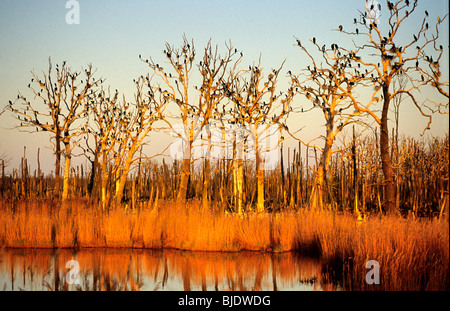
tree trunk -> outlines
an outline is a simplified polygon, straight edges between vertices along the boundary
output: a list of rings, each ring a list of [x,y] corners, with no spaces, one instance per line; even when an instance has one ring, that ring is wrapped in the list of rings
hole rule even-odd
[[[315,209],[317,208],[322,209],[323,205],[323,196],[324,174],[324,167],[321,165],[319,165],[314,182],[313,188],[311,194],[311,206],[314,210]]]
[[[324,192],[323,190],[325,185],[326,177],[327,170],[328,170],[331,157],[331,149],[334,142],[333,125],[334,127],[332,120],[327,120],[327,127],[325,144],[320,160],[312,191],[311,198],[311,206],[314,208],[318,207],[320,209],[324,208],[323,207]]]
[[[255,149],[256,159],[257,181],[257,212],[260,213],[264,211],[264,175],[263,160],[261,157],[261,153],[259,149],[259,143],[258,141],[259,137],[255,137]]]
[[[243,212],[243,187],[244,169],[243,171],[244,166],[243,159],[239,157],[236,160],[236,195],[237,201],[236,199],[237,206],[237,210],[238,214],[242,214]]]
[[[211,141],[211,132],[208,124],[205,128],[206,128],[207,136],[207,149],[205,157],[203,183],[202,200],[202,204],[204,209],[208,208],[210,204],[210,193],[211,175],[210,166],[211,146],[212,148]]]
[[[90,197],[92,197],[93,187],[94,189],[94,184],[96,176],[96,173],[98,165],[98,149],[96,149],[94,156],[94,160],[89,162],[91,162],[91,173],[89,182],[88,187],[88,193]]]
[[[133,157],[134,151],[132,153],[130,150],[131,154],[127,158],[124,166],[121,173],[119,180],[117,184],[115,195],[115,200],[118,207],[122,200],[127,179],[130,168],[133,161]]]
[[[55,194],[56,198],[60,198],[60,180],[61,160],[61,144],[60,146],[61,140],[61,134],[58,127],[57,127],[56,131],[55,140],[55,154],[56,158],[55,165]]]
[[[190,160],[189,158],[187,159],[183,159],[182,161],[181,170],[180,175],[181,173],[180,179],[180,183],[178,192],[177,197],[177,204],[185,204],[186,202],[188,183],[190,175]]]
[[[383,89],[384,101],[382,114],[380,128],[380,155],[382,163],[382,169],[384,177],[385,196],[384,201],[384,209],[386,213],[391,214],[396,213],[395,204],[395,192],[396,192],[394,179],[394,175],[389,149],[389,142],[388,121],[389,99],[389,94],[385,86]]]
[[[69,142],[64,142],[65,148],[65,164],[63,182],[63,186],[62,201],[67,200],[69,191],[69,179],[71,160],[71,153],[70,146]]]

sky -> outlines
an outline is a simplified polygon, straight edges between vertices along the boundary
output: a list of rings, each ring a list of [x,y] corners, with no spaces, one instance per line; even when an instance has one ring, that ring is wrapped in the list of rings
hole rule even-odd
[[[209,39],[223,50],[227,41],[244,53],[243,67],[257,63],[260,58],[265,71],[278,67],[285,61],[284,70],[299,73],[307,66],[308,61],[295,44],[296,37],[305,42],[313,37],[326,44],[336,43],[340,45],[349,43],[349,38],[333,30],[342,24],[346,27],[353,28],[352,22],[358,11],[364,9],[365,0],[269,1],[155,1],[78,0],[80,8],[80,24],[67,24],[66,19],[67,10],[65,0],[1,0],[0,5],[0,109],[17,96],[18,92],[26,93],[32,70],[39,74],[47,69],[49,56],[54,64],[65,61],[72,69],[79,69],[91,63],[97,70],[97,75],[106,78],[106,84],[119,91],[131,100],[134,90],[133,79],[148,73],[150,69],[137,58],[139,54],[164,62],[163,51],[167,42],[176,46],[181,46],[183,35],[194,40],[197,51],[201,51]],[[37,148],[41,149],[41,167],[47,172],[53,168],[54,161],[47,136],[42,133],[22,133],[13,128],[16,122],[8,112],[0,116],[0,153],[11,159],[10,168],[18,168],[25,146],[31,169],[36,169]],[[431,24],[450,10],[447,0],[421,0],[415,14],[410,17],[405,25],[405,33],[410,37],[423,18],[425,9],[429,11]],[[409,104],[403,104],[400,113],[400,133],[418,138],[427,121]],[[294,128],[306,127],[302,132],[306,141],[324,132],[324,117],[313,113],[306,118],[292,119]],[[448,115],[434,115],[430,135],[441,136],[448,132]],[[441,41],[445,47],[444,78],[448,82],[448,17],[441,29]],[[152,141],[152,148],[162,148],[164,141],[156,136]],[[287,85],[287,78],[279,86]],[[428,96],[434,98],[435,94],[431,92]],[[381,12],[381,23],[385,16]]]

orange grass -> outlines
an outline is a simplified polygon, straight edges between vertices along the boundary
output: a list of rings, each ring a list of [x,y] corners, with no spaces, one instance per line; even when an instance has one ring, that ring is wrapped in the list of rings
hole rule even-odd
[[[0,246],[45,248],[58,247],[123,247],[146,248],[170,248],[188,250],[221,251],[241,251],[245,250],[278,252],[287,251],[296,251],[302,254],[321,258],[326,276],[338,280],[344,288],[356,290],[376,289],[391,290],[449,290],[449,229],[447,220],[416,219],[382,216],[369,217],[366,222],[358,223],[352,215],[343,213],[319,212],[304,210],[261,215],[251,214],[245,216],[216,214],[208,210],[201,210],[198,203],[188,203],[188,207],[180,207],[170,202],[159,202],[157,209],[144,208],[138,211],[128,211],[117,209],[104,212],[86,200],[77,199],[61,205],[52,201],[35,199],[14,202],[10,201],[0,201]],[[369,260],[378,260],[381,270],[381,286],[370,286],[365,283],[365,263]]]

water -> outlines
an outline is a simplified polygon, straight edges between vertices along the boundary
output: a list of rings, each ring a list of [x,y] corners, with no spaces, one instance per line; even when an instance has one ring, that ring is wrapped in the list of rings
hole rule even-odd
[[[63,249],[0,249],[0,290],[12,291],[23,290],[31,291],[62,290],[140,290],[144,291],[205,290],[211,291],[244,290],[290,291],[337,290],[336,286],[327,282],[323,276],[320,260],[300,257],[293,253],[274,254],[251,252],[228,253],[167,250],[105,249],[85,249],[76,251]]]

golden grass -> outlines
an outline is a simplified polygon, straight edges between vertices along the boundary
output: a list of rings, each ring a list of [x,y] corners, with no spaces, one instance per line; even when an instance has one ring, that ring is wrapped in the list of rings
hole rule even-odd
[[[44,248],[57,247],[116,247],[157,248],[211,251],[296,251],[302,254],[321,258],[326,276],[340,282],[344,288],[356,290],[378,289],[389,290],[449,290],[449,221],[378,216],[370,217],[366,222],[358,223],[353,216],[345,213],[315,212],[305,210],[261,215],[252,214],[243,216],[216,214],[208,210],[201,210],[198,203],[188,203],[187,208],[177,206],[170,202],[159,202],[158,210],[146,209],[131,212],[120,209],[103,212],[86,200],[79,199],[68,202],[61,206],[53,201],[36,199],[13,202],[4,200],[0,204],[0,246]],[[381,285],[366,285],[365,280],[367,260],[378,260],[381,270]]]

